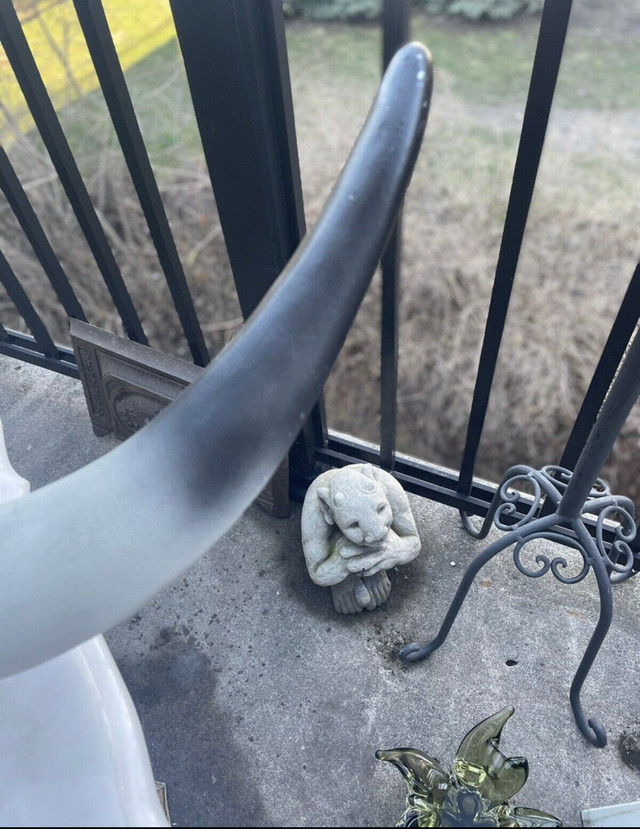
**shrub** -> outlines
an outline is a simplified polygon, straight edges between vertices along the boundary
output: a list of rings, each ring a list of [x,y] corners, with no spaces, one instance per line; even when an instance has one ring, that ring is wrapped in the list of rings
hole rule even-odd
[[[542,10],[543,0],[447,0],[446,5],[439,0],[427,0],[426,6],[432,5],[445,6],[445,8],[439,10],[451,15],[458,15],[475,20],[482,18],[488,18],[493,20],[508,19],[521,12],[532,13]]]
[[[446,14],[474,20],[485,18],[493,20],[508,19],[520,13],[532,13],[540,11],[544,0],[413,0],[413,4],[431,14]],[[353,20],[376,19],[380,14],[382,0],[283,0],[284,15],[310,20]]]
[[[381,7],[381,0],[283,0],[285,15],[297,17],[308,20],[353,20],[374,19],[379,16]]]

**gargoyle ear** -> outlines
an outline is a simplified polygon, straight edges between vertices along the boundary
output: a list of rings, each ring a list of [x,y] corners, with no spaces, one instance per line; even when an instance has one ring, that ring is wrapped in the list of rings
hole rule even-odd
[[[361,470],[361,474],[369,478],[374,481],[376,481],[372,464],[368,463],[363,466]]]
[[[320,506],[325,522],[330,525],[334,524],[334,520],[330,506],[330,487],[319,487],[317,491]]]

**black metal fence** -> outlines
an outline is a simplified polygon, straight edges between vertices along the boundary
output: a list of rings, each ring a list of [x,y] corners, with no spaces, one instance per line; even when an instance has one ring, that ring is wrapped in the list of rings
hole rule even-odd
[[[170,0],[205,156],[243,315],[250,315],[296,249],[305,232],[305,225],[281,0],[220,0],[212,4],[195,0]],[[381,415],[379,447],[329,433],[321,403],[316,406],[292,452],[291,494],[301,499],[319,464],[340,465],[367,459],[392,472],[407,490],[472,514],[485,515],[496,488],[474,479],[475,464],[564,46],[572,0],[546,0],[543,13],[470,414],[463,458],[459,471],[447,471],[426,462],[399,456],[395,450],[398,361],[398,307],[400,268],[400,216],[382,258]],[[210,358],[179,258],[117,54],[100,0],[74,0],[75,9],[133,182],[194,362],[204,366]],[[129,339],[146,344],[146,336],[33,57],[12,2],[0,2],[0,40]],[[640,317],[640,268],[634,274],[559,464],[572,470],[592,428]],[[0,352],[74,376],[78,373],[72,352],[55,344],[6,259],[0,255],[0,280],[33,336],[0,328]],[[0,151],[0,186],[69,318],[87,319],[4,150]],[[385,0],[382,26],[384,66],[409,35],[409,0]]]

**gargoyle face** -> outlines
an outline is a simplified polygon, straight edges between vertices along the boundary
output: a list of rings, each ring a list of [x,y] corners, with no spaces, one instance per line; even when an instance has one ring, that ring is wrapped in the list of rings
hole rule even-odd
[[[374,478],[371,466],[360,468],[347,467],[341,470],[333,479],[330,486],[320,496],[328,508],[335,523],[347,539],[360,546],[374,547],[384,541],[388,534],[393,520],[392,510],[384,486]]]

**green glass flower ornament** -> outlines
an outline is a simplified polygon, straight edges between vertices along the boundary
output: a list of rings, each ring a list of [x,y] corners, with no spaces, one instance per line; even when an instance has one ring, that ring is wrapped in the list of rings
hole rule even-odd
[[[478,724],[468,732],[460,744],[450,773],[446,771],[438,761],[415,749],[403,748],[376,752],[377,759],[393,763],[399,770],[408,786],[407,807],[396,826],[405,827],[559,827],[563,824],[552,815],[538,810],[511,806],[508,801],[524,786],[528,776],[528,763],[524,757],[507,757],[498,749],[503,726],[515,711],[512,707],[506,707]]]

